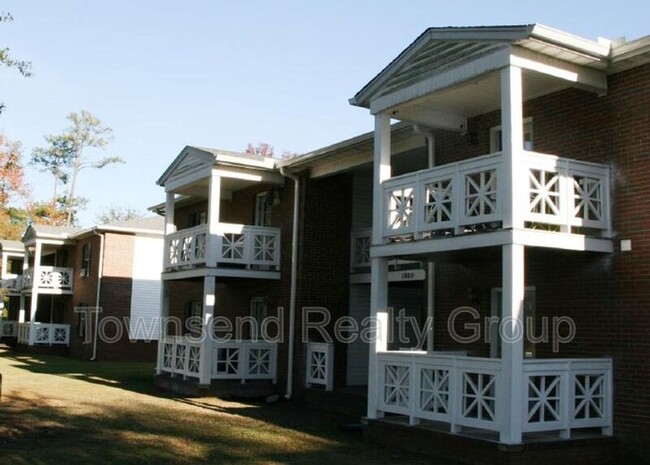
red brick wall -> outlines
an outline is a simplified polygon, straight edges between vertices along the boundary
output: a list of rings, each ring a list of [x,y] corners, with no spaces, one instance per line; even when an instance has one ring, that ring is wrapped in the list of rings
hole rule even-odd
[[[332,335],[332,327],[337,318],[348,314],[349,300],[349,286],[352,177],[348,173],[320,179],[303,178],[300,229],[298,299],[296,321],[297,334],[295,372],[295,383],[298,388],[304,386],[306,345],[301,344],[302,308],[313,306],[326,308],[331,312],[332,322],[327,332]],[[345,385],[347,347],[343,344],[335,344],[334,379],[335,385]],[[318,334],[310,334],[309,339],[319,343]]]
[[[73,311],[75,307],[84,306],[97,306],[96,297],[98,280],[101,242],[100,237],[95,235],[89,235],[78,240],[73,248],[71,248],[69,259],[71,265],[74,269],[73,276],[73,292],[71,306],[66,314],[66,322],[71,325],[70,344],[70,354],[74,357],[88,359],[92,357],[92,344],[87,342],[85,337],[79,337],[79,315]],[[90,272],[88,276],[80,276],[80,272],[82,263],[82,252],[85,244],[90,244],[91,249]]]

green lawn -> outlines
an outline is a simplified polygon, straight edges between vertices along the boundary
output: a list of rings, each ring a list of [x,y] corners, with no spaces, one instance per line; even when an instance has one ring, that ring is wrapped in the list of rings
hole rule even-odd
[[[67,358],[50,356],[22,356],[0,349],[0,372],[3,376],[2,395],[0,406],[0,464],[99,463],[130,464],[140,463],[177,464],[197,463],[246,464],[419,464],[429,463],[419,457],[365,443],[358,433],[342,432],[339,427],[345,420],[335,416],[299,408],[289,402],[267,405],[245,404],[210,398],[192,399],[167,396],[156,391],[152,385],[153,364],[85,362]]]

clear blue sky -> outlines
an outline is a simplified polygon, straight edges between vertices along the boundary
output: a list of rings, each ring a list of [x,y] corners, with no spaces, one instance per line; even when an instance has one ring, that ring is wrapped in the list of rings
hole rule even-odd
[[[34,76],[26,80],[12,70],[0,69],[0,100],[8,106],[0,118],[0,130],[12,139],[22,141],[27,159],[33,148],[42,144],[44,134],[55,133],[67,126],[66,114],[86,108],[115,130],[115,137],[106,154],[122,156],[128,164],[82,173],[79,192],[91,200],[80,221],[85,225],[93,224],[96,213],[110,204],[128,205],[142,210],[165,199],[162,189],[154,182],[185,145],[199,145],[242,151],[248,142],[268,141],[277,151],[288,150],[302,153],[370,130],[373,122],[367,111],[350,106],[346,101],[428,26],[541,23],[592,39],[625,37],[633,39],[650,34],[650,4],[647,0],[613,2],[552,0],[542,2],[466,1],[308,1],[125,1],[95,2],[78,0],[4,1],[0,9],[13,13],[14,23],[0,25],[0,47],[10,47],[14,57],[33,61]],[[53,188],[51,179],[30,169],[28,179],[37,198],[46,198]]]

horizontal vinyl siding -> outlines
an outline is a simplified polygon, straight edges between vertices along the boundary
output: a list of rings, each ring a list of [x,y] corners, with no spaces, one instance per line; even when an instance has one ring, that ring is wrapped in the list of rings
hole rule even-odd
[[[132,340],[150,339],[158,340],[160,332],[159,326],[161,287],[160,274],[162,270],[162,261],[163,241],[159,238],[144,237],[136,236],[135,241],[133,268],[133,279],[131,299],[131,308],[129,336]]]

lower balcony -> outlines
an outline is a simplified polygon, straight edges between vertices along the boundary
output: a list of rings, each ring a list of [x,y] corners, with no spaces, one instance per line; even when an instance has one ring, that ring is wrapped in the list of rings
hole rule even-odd
[[[527,151],[517,152],[519,176],[507,174],[504,154],[496,153],[391,178],[383,183],[383,211],[382,219],[384,240],[388,244],[419,241],[425,239],[445,239],[462,237],[466,240],[482,233],[503,230],[507,214],[511,214],[522,222],[521,231],[527,234],[523,239],[544,236],[547,247],[563,247],[563,240],[569,241],[573,237],[573,248],[580,248],[580,238],[593,238],[604,247],[602,238],[611,238],[610,186],[608,166]],[[515,212],[507,211],[514,205]],[[516,193],[512,202],[511,191]]]
[[[165,271],[176,271],[204,267],[237,270],[280,271],[280,228],[220,223],[217,234],[210,243],[207,224],[183,230],[167,235],[165,239]],[[213,246],[216,250],[216,263],[208,263],[208,248]]]
[[[72,293],[73,289],[73,268],[48,266],[40,266],[37,277],[34,273],[34,268],[28,268],[23,275],[22,284],[23,291],[31,291],[35,283],[39,293]]]
[[[17,328],[17,340],[18,344],[33,345],[47,345],[51,346],[55,345],[68,346],[70,335],[70,325],[64,324],[41,323],[39,322],[33,323],[34,327],[32,332],[31,328],[32,323],[18,323]]]
[[[506,400],[504,393],[500,359],[481,358],[420,352],[383,352],[378,354],[379,382],[377,388],[380,412],[407,416],[411,425],[427,420],[447,426],[450,432],[458,432],[465,428],[469,431],[499,432],[504,426],[503,412]],[[522,406],[522,433],[555,432],[566,440],[576,430],[597,428],[607,435],[612,434],[612,361],[608,359],[528,359],[523,362],[524,385]]]
[[[17,332],[17,322],[15,321],[4,320],[0,319],[0,338],[16,338]]]
[[[218,380],[270,380],[275,382],[277,378],[277,344],[261,341],[245,340],[233,341],[226,342],[214,341],[211,372],[211,380]],[[200,343],[198,338],[183,336],[166,336],[158,343],[163,344],[160,368],[162,372],[193,378],[199,378],[200,351]]]

